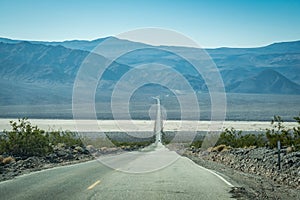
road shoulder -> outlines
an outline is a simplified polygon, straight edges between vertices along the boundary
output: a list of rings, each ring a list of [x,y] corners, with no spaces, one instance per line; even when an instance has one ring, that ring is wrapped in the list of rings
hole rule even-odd
[[[288,199],[292,200],[293,199],[300,199],[300,191],[296,189],[282,185],[277,184],[272,181],[260,176],[246,173],[235,170],[227,166],[213,161],[205,160],[198,156],[191,154],[185,153],[182,155],[187,157],[199,165],[212,170],[222,176],[227,180],[237,186],[232,189],[233,196],[237,199],[284,199],[282,200]]]

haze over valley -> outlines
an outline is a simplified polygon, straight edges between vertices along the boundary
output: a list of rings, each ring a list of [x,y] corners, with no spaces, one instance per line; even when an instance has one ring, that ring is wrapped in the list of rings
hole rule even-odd
[[[194,48],[169,46],[164,47],[167,51],[162,51],[150,45],[111,37],[89,41],[79,40],[60,42],[22,41],[0,38],[0,72],[2,89],[0,91],[0,117],[21,117],[25,115],[30,117],[55,118],[72,118],[71,108],[73,85],[78,71],[85,58],[91,53],[94,54],[93,49],[107,39],[111,40],[108,46],[104,46],[107,55],[113,55],[118,49],[132,47],[139,49],[135,52],[121,57],[113,62],[106,71],[98,85],[95,99],[98,117],[100,119],[112,119],[111,110],[105,105],[110,105],[111,93],[119,79],[127,72],[136,66],[150,63],[159,62],[176,69],[189,83],[198,96],[203,119],[210,119],[210,99],[207,86],[203,77],[195,72],[188,62],[171,53],[173,49],[179,50],[192,57],[198,50]],[[272,115],[279,114],[287,118],[297,115],[300,99],[300,41],[284,42],[271,44],[267,46],[254,48],[227,48],[205,49],[221,73],[227,95],[228,105],[227,119],[240,120],[269,120]],[[168,107],[168,119],[177,119],[181,116],[178,112],[179,106],[174,95],[183,94],[180,80],[172,82],[172,87],[176,89],[176,94],[166,88],[155,85],[146,85],[137,90],[131,101],[131,112],[134,119],[149,119],[148,110],[152,101],[151,96],[162,94],[162,105]],[[111,59],[95,53],[97,59],[104,63]],[[156,75],[160,76],[168,72],[157,71]],[[135,77],[135,79],[143,79],[143,77]],[[42,108],[43,112],[39,112]]]

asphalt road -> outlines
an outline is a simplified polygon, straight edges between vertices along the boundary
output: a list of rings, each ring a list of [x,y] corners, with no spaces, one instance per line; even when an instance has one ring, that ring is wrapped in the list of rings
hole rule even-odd
[[[161,110],[160,99],[155,97],[154,98],[157,102],[156,118],[155,121],[154,128],[154,132],[156,135],[156,142],[161,142],[161,134],[163,127],[162,115]]]
[[[156,136],[156,142],[140,151],[130,152],[114,155],[100,156],[97,160],[89,162],[46,170],[19,177],[18,178],[0,183],[0,197],[5,200],[14,199],[26,200],[27,199],[33,200],[37,199],[47,200],[66,199],[103,199],[107,200],[114,199],[128,199],[132,200],[137,199],[151,200],[166,199],[178,200],[191,199],[230,199],[231,195],[229,193],[232,185],[223,178],[215,173],[197,165],[187,158],[179,156],[176,152],[168,150],[161,142],[161,138],[162,122],[160,106],[160,100],[156,97],[157,103],[157,115],[154,129]]]
[[[230,199],[231,195],[229,193],[232,185],[218,175],[208,170],[197,165],[187,158],[180,156],[174,152],[167,149],[159,143],[157,146],[153,146],[140,152],[133,152],[124,154],[101,157],[101,159],[73,165],[54,168],[20,176],[14,179],[0,183],[0,199],[6,200],[13,199],[17,199],[24,200],[28,199],[33,200],[37,199],[41,200],[72,199],[154,199],[178,199],[182,200],[187,199]]]

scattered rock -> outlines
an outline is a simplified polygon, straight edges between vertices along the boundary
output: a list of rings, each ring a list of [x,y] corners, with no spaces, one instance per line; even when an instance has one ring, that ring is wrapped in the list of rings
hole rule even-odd
[[[291,146],[289,147],[287,147],[286,152],[289,153],[294,152],[295,151],[295,147]]]
[[[87,148],[85,149],[91,153],[95,153],[97,151],[95,147],[92,145],[88,145],[85,147]]]
[[[16,176],[33,171],[42,170],[40,169],[50,168],[55,166],[69,164],[80,161],[85,161],[93,159],[93,157],[86,148],[78,146],[66,147],[66,144],[59,144],[53,147],[53,152],[45,156],[41,157],[34,156],[26,158],[18,157],[14,158],[10,156],[6,156],[0,155],[0,181],[11,179]]]
[[[84,151],[84,149],[82,147],[78,146],[76,146],[73,151],[75,153],[83,153]]]
[[[273,150],[265,148],[240,148],[230,149],[223,145],[219,145],[218,147],[211,148],[206,151],[202,151],[196,154],[202,158],[208,160],[221,163],[231,167],[232,168],[244,172],[258,175],[266,177],[271,179],[280,184],[285,184],[296,188],[300,188],[299,179],[299,175],[297,175],[300,170],[300,152],[292,152],[287,149],[281,152],[281,170],[278,169],[278,155],[277,150]],[[190,154],[194,154],[195,150],[189,152]]]

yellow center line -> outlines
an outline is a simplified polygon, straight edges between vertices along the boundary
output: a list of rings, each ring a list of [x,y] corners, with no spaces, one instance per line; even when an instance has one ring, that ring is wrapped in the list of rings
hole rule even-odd
[[[89,190],[93,189],[96,185],[100,183],[100,180],[97,181],[88,187],[87,190]]]

